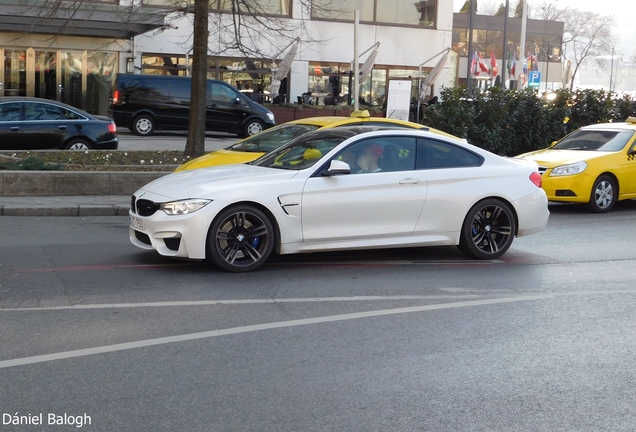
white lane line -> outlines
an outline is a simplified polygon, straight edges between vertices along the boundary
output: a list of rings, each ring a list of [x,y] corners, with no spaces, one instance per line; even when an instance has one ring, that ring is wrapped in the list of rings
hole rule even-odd
[[[463,295],[407,295],[385,296],[362,296],[340,297],[299,298],[259,299],[238,299],[216,300],[184,301],[162,302],[128,303],[98,304],[83,304],[64,306],[40,307],[12,308],[1,308],[0,312],[15,311],[44,311],[67,310],[98,309],[129,308],[162,307],[189,306],[228,305],[261,304],[294,303],[364,301],[381,301],[424,300],[449,300],[458,298],[477,297],[479,295],[471,294]],[[491,292],[486,295],[495,295]]]
[[[390,309],[353,313],[277,322],[236,327],[232,328],[201,332],[129,342],[98,347],[47,354],[22,358],[0,361],[0,368],[5,368],[52,361],[133,349],[179,342],[266,330],[350,320],[373,317],[411,313],[456,308],[541,300],[554,299],[556,295],[542,295],[524,296],[450,303]]]

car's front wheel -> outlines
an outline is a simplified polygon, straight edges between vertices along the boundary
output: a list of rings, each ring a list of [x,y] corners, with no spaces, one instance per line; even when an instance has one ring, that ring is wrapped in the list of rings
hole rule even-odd
[[[275,240],[274,229],[268,217],[262,211],[252,206],[244,205],[227,208],[217,215],[210,228],[208,243],[209,257],[214,264],[224,270],[234,272],[245,272],[253,270],[263,265],[271,253]]]
[[[617,200],[617,189],[615,181],[609,176],[605,175],[601,175],[595,182],[592,189],[590,200],[586,205],[587,210],[594,213],[602,213],[609,212],[614,206]]]
[[[152,116],[145,114],[141,114],[136,117],[133,121],[132,131],[137,135],[143,136],[147,136],[151,135],[154,131],[155,127],[155,122]]]
[[[243,134],[244,137],[248,137],[256,134],[261,132],[264,129],[263,122],[259,120],[253,119],[247,122],[244,127]]]
[[[459,247],[461,251],[470,256],[481,259],[494,259],[500,257],[508,250],[512,243],[516,232],[516,220],[513,212],[507,204],[497,199],[486,199],[473,206],[466,216],[462,229]]]

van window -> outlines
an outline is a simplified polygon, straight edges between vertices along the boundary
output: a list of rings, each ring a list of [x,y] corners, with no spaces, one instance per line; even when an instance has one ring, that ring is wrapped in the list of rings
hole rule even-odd
[[[229,103],[234,101],[238,96],[236,91],[225,85],[218,83],[211,83],[212,91],[212,100],[220,102],[224,102]]]
[[[171,87],[170,94],[172,98],[185,99],[190,99],[191,95],[191,80],[185,79],[175,79],[171,81]]]

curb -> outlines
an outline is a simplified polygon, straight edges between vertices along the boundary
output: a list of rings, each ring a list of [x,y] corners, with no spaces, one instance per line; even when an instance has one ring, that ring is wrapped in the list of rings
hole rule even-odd
[[[53,216],[78,216],[82,217],[97,216],[128,216],[129,206],[111,205],[71,205],[67,206],[61,205],[48,207],[35,205],[31,206],[11,205],[0,206],[0,215],[5,216],[38,216],[42,217]]]

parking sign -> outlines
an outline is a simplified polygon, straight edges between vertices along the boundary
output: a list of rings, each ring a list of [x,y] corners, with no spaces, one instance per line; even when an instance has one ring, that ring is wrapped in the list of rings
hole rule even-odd
[[[529,74],[528,86],[534,88],[539,88],[541,83],[541,72],[539,71],[530,71]]]

